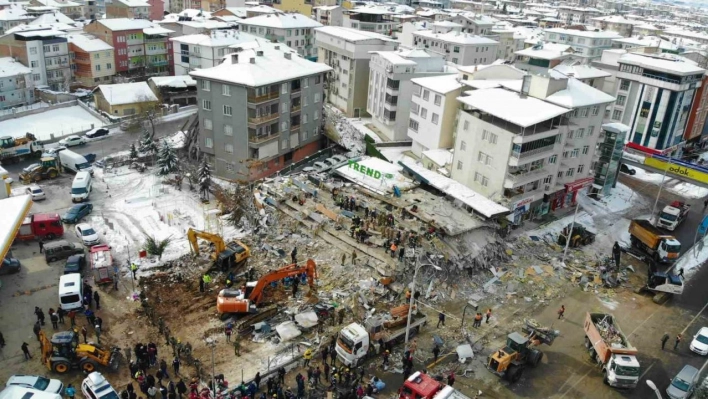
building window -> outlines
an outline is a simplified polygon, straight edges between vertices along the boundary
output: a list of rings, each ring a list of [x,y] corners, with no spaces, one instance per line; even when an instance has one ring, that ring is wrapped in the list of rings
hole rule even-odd
[[[454,46],[453,48],[453,52],[455,53],[459,53],[460,51],[460,47],[458,46]]]
[[[111,63],[107,63],[106,66],[107,70],[111,70],[112,69],[112,65]]]
[[[487,130],[483,130],[483,135],[482,139],[487,141],[491,143],[492,144],[496,144],[497,142],[497,135]]]
[[[212,130],[213,126],[212,124],[212,120],[210,119],[205,119],[204,121],[204,125],[205,129],[210,130]]]
[[[587,117],[588,115],[588,108],[586,107],[580,109],[580,117],[583,118]]]
[[[620,110],[614,110],[612,115],[612,119],[615,120],[621,120],[622,111]]]
[[[575,148],[577,149],[573,149],[571,153],[571,158],[577,158],[579,154],[579,149]]]
[[[460,149],[461,151],[465,151],[466,149],[466,143],[465,141],[461,141],[460,144]]]
[[[427,90],[424,90],[423,93],[423,99],[427,101],[429,99],[429,95],[431,93]]]
[[[319,118],[319,110],[316,110],[314,111],[313,120],[318,120]]]
[[[557,175],[558,178],[561,179],[563,178],[563,172],[561,171],[559,171]]]
[[[478,154],[478,162],[487,165],[491,165],[493,159],[491,156],[480,151]]]
[[[228,116],[232,116],[232,106],[228,105],[224,105],[223,107],[223,111],[224,115]]]
[[[477,172],[475,172],[475,174],[474,181],[479,184],[485,187],[489,186],[488,185],[488,179],[484,176],[481,174]]]
[[[548,163],[551,164],[555,164],[557,161],[557,155],[554,155],[548,158]]]
[[[616,99],[616,105],[620,106],[624,106],[626,102],[626,99],[627,97],[623,95],[618,95]]]
[[[568,151],[564,151],[562,154],[563,159],[567,159],[569,157],[569,153]]]
[[[569,139],[573,139],[575,131],[574,130],[570,130],[567,135],[568,140]]]
[[[589,146],[583,146],[582,153],[583,155],[587,155],[589,152]]]
[[[599,105],[598,107],[597,105],[592,107],[592,116],[597,116],[599,113]]]
[[[58,45],[52,45],[52,51],[55,52],[59,52],[60,50],[60,46]]]
[[[421,108],[421,112],[420,115],[422,119],[426,119],[427,117],[427,109],[423,108]]]
[[[584,136],[584,128],[580,128],[576,131],[575,138],[583,138]]]
[[[225,144],[224,150],[228,153],[233,153],[233,144]]]
[[[623,91],[628,91],[630,86],[630,81],[628,80],[622,79],[620,85],[620,90]]]
[[[41,79],[41,75],[39,74],[33,74],[33,80],[36,81],[40,81]]]
[[[414,84],[413,91],[413,95],[418,97],[421,95],[422,87],[416,84]]]
[[[211,109],[211,102],[208,100],[203,100],[202,102],[202,106],[204,110],[210,111]]]
[[[544,177],[544,184],[550,184],[552,181],[552,175],[548,175],[545,179]]]
[[[589,126],[588,129],[588,137],[592,136],[594,132],[594,128],[596,127],[592,126]]]
[[[567,178],[568,177],[572,177],[574,173],[574,169],[572,168],[571,168],[567,170],[565,174]]]
[[[101,70],[100,65],[95,65],[95,69],[96,71],[100,71]]]
[[[94,55],[94,59],[99,59],[100,57],[100,53],[95,53]]]
[[[30,47],[30,54],[32,55],[36,55],[37,53],[37,48],[35,47]]]
[[[222,85],[222,95],[225,96],[230,96],[230,86],[226,85]]]
[[[205,140],[205,147],[208,148],[213,148],[213,139],[208,137],[206,137]]]
[[[31,67],[34,68],[38,67],[38,61],[31,61]]]
[[[282,85],[281,83],[281,93],[283,94],[287,94],[288,92],[288,85],[287,83],[283,83]]]
[[[227,136],[233,136],[233,127],[230,125],[226,124],[225,126],[224,124],[224,135]]]
[[[464,121],[463,126],[463,130],[467,131],[468,129],[469,131],[469,121]]]
[[[319,93],[315,93],[314,99],[314,103],[319,103],[320,101],[321,94]]]
[[[577,169],[577,173],[579,173],[579,174],[583,172],[584,168],[584,165],[580,164],[582,165],[579,165]]]
[[[457,164],[457,170],[462,170],[463,168],[463,163],[462,161],[458,161]]]
[[[417,103],[413,102],[411,104],[411,113],[418,115],[419,113],[420,107]]]
[[[437,94],[435,94],[434,100],[434,104],[439,106],[441,103],[441,96]]]
[[[210,91],[210,81],[204,80],[201,81],[201,86],[202,90],[206,91]]]

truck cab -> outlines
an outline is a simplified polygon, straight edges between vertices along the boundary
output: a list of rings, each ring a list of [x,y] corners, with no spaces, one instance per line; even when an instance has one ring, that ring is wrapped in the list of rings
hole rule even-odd
[[[415,372],[405,380],[402,386],[399,390],[399,399],[469,399],[468,397],[452,387],[441,383],[428,375],[420,372]]]
[[[608,385],[618,388],[635,388],[638,384],[640,373],[640,365],[635,355],[613,354],[605,367],[605,378]]]
[[[672,203],[664,207],[662,211],[660,212],[657,227],[665,228],[670,231],[674,231],[678,226],[687,216],[691,206],[681,201],[673,201]]]
[[[679,241],[672,237],[662,239],[660,246],[659,244],[658,255],[660,261],[665,262],[673,262],[677,260],[679,256],[681,249],[681,245]]]
[[[342,329],[337,340],[336,350],[337,356],[341,362],[348,366],[356,366],[360,360],[365,358],[371,344],[369,334],[363,326],[357,323],[352,323]]]

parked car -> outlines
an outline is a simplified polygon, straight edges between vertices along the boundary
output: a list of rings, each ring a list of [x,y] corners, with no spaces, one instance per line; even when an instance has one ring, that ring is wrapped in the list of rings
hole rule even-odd
[[[96,128],[84,134],[86,135],[84,136],[89,139],[93,139],[106,136],[109,134],[109,130],[105,128]]]
[[[636,174],[636,170],[632,168],[631,168],[625,164],[621,164],[620,167],[620,172],[623,173],[631,175],[635,175]]]
[[[693,339],[690,345],[690,350],[698,354],[703,355],[708,355],[708,327],[702,327],[696,334]]]
[[[70,256],[78,254],[84,254],[84,248],[81,244],[72,242],[71,243],[65,240],[57,240],[44,244],[43,251],[46,262],[52,262],[64,259],[68,259]]]
[[[83,138],[76,135],[71,135],[59,141],[59,144],[62,146],[69,147],[86,144],[86,139]]]
[[[83,203],[72,206],[62,217],[62,222],[71,224],[78,223],[82,218],[86,216],[92,212],[93,206],[91,203]]]
[[[37,201],[46,199],[46,197],[45,193],[40,186],[36,185],[37,184],[33,184],[31,185],[25,189],[25,193],[31,196],[33,201]]]
[[[81,385],[81,390],[85,398],[98,399],[118,399],[119,395],[105,378],[98,372],[91,372],[84,380]]]
[[[82,241],[84,245],[88,246],[97,245],[99,242],[99,238],[98,234],[93,227],[86,223],[80,223],[75,226],[75,232],[78,238]]]
[[[86,263],[85,254],[76,254],[78,255],[73,255],[68,258],[65,265],[63,274],[67,274],[76,273],[82,274],[84,268]]]
[[[696,379],[698,376],[698,370],[694,367],[686,364],[679,373],[672,379],[670,384],[666,391],[669,398],[674,399],[687,399],[692,395],[696,385]]]
[[[0,267],[0,275],[8,274],[12,274],[19,273],[21,269],[21,264],[18,259],[7,256],[2,261],[2,267]]]
[[[23,375],[13,375],[7,380],[6,386],[15,385],[42,391],[53,393],[63,394],[63,386],[62,382],[56,379],[49,379],[41,376]]]

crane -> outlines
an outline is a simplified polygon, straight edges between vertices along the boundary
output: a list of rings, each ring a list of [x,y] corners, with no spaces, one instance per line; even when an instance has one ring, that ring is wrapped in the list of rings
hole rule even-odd
[[[265,275],[256,281],[246,283],[245,290],[233,289],[224,289],[219,292],[217,299],[217,310],[221,316],[232,313],[256,313],[258,304],[262,303],[264,290],[269,284],[283,279],[289,277],[294,277],[305,273],[311,290],[315,290],[314,280],[318,278],[315,261],[309,258],[304,266],[299,266],[295,263],[269,273]]]
[[[250,257],[250,250],[246,245],[239,241],[235,240],[226,244],[222,237],[216,234],[211,233],[190,228],[187,233],[187,237],[193,251],[196,255],[200,254],[199,246],[197,240],[199,238],[209,241],[214,245],[214,253],[211,254],[211,259],[220,264],[222,269],[226,269],[232,263],[231,260],[235,258],[235,264],[240,264]]]

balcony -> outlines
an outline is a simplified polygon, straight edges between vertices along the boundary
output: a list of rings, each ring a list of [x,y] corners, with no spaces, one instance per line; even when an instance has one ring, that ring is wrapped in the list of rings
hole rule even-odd
[[[250,104],[257,104],[266,102],[272,100],[278,99],[280,95],[279,92],[275,91],[276,92],[271,92],[267,94],[259,96],[252,96],[249,94],[247,98],[247,102]]]
[[[538,167],[534,169],[524,170],[511,173],[507,171],[504,183],[504,188],[512,188],[535,181],[548,174],[548,172],[544,166]]]
[[[143,38],[144,37],[140,36],[136,39],[127,39],[126,41],[126,45],[129,46],[137,45],[141,45],[145,42],[143,42]]]
[[[150,49],[149,48],[146,50],[146,54],[149,55],[160,55],[167,54],[167,49],[163,47],[164,48]]]
[[[47,64],[46,66],[46,70],[54,70],[58,69],[69,68],[69,62],[67,61],[65,62],[58,63],[54,63],[51,65]]]
[[[301,125],[299,124],[295,125],[292,125],[290,128],[291,133],[299,131],[299,129]]]
[[[266,135],[258,135],[249,133],[249,146],[253,148],[258,148],[270,142],[279,138],[281,133],[277,132]]]
[[[512,151],[509,160],[509,166],[516,166],[521,165],[541,159],[552,154],[556,148],[556,145],[554,144],[522,152]]]
[[[166,60],[158,60],[154,61],[150,61],[149,64],[151,66],[166,66],[168,65],[168,61]]]
[[[249,117],[248,120],[248,124],[251,125],[257,125],[266,123],[274,121],[278,119],[279,118],[279,114],[277,113],[273,113],[268,115],[263,115],[259,117]]]
[[[272,34],[266,34],[265,37],[268,40],[276,42],[284,42],[285,40],[286,39],[282,36],[280,36]]]
[[[299,112],[301,110],[301,106],[299,105],[295,106],[292,106],[290,110],[290,114],[291,113]]]
[[[168,37],[166,36],[146,36],[144,40],[146,43],[157,42],[162,42],[167,43],[168,39],[167,41]]]

